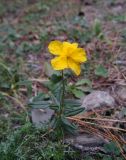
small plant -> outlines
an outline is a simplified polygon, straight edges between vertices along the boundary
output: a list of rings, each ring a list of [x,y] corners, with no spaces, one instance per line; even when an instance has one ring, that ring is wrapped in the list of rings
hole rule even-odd
[[[31,91],[31,82],[27,80],[26,80],[25,76],[21,73],[19,69],[19,65],[18,63],[14,66],[12,67],[8,66],[1,58],[0,61],[0,69],[1,67],[0,74],[1,77],[0,82],[0,94],[4,93],[8,93],[10,95],[15,95],[20,87],[22,86],[26,86],[30,93]]]
[[[67,88],[68,92],[73,94],[76,98],[80,98],[84,97],[86,93],[90,93],[92,90],[92,82],[88,79],[83,79],[79,80],[75,83],[69,83],[67,86]]]
[[[93,26],[92,30],[93,28],[93,33],[95,37],[97,37],[102,40],[104,37],[104,33],[103,35],[101,24],[99,20],[97,19],[95,19]]]
[[[99,64],[98,66],[97,64],[95,71],[95,75],[106,78],[108,77],[108,71],[103,65]]]
[[[67,117],[69,116],[73,116],[77,114],[78,114],[84,110],[84,108],[80,107],[80,103],[76,100],[72,99],[66,99],[65,95],[68,77],[64,70],[70,68],[77,76],[80,74],[81,70],[80,64],[86,61],[87,61],[86,53],[83,48],[78,48],[78,44],[77,43],[73,43],[56,41],[52,41],[49,45],[48,48],[51,53],[57,57],[51,60],[51,64],[54,70],[62,71],[57,75],[53,75],[52,77],[52,81],[50,85],[48,83],[49,92],[48,97],[42,94],[41,99],[40,101],[34,99],[30,104],[32,107],[37,108],[45,108],[49,107],[54,110],[55,113],[53,118],[52,118],[50,123],[50,127],[54,129],[57,132],[55,132],[60,138],[64,136],[64,132],[74,133],[75,130],[76,132],[77,127],[76,125],[69,121],[68,121]],[[80,84],[76,84],[77,86],[81,85],[82,81]]]

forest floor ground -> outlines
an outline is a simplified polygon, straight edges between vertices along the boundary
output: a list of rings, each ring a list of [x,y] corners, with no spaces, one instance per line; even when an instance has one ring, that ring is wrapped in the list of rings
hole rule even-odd
[[[43,86],[43,82],[49,78],[52,71],[50,70],[49,63],[51,56],[48,51],[48,45],[50,41],[55,40],[76,42],[87,51],[88,62],[82,66],[82,72],[80,77],[72,76],[70,82],[76,82],[82,79],[87,79],[92,83],[91,88],[93,90],[103,90],[111,93],[115,100],[118,107],[105,115],[104,118],[111,119],[118,119],[117,123],[108,122],[108,126],[117,128],[115,130],[109,130],[110,134],[115,135],[115,141],[120,150],[120,155],[116,157],[119,160],[124,159],[126,150],[126,141],[121,137],[125,136],[126,130],[126,124],[118,121],[125,121],[126,115],[126,8],[126,0],[91,0],[80,3],[80,0],[72,0],[66,1],[60,0],[37,0],[33,1],[19,0],[8,1],[0,0],[0,81],[0,153],[1,160],[25,160],[52,159],[56,160],[63,159],[78,159],[71,148],[68,152],[64,152],[67,147],[56,142],[49,141],[46,137],[43,136],[45,129],[36,129],[29,119],[30,109],[28,105],[29,100],[39,92],[47,92],[47,88]],[[71,91],[72,96],[76,98],[81,98],[86,92],[75,92]],[[89,157],[81,159],[101,159],[101,157]],[[111,159],[115,160],[111,154],[112,157],[102,157],[104,160]],[[120,142],[116,139],[121,138]]]

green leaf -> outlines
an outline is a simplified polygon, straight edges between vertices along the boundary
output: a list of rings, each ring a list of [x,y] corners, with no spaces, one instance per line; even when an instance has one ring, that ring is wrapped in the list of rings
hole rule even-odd
[[[50,105],[50,108],[56,112],[59,112],[60,110],[60,106],[54,105]]]
[[[28,104],[30,107],[35,108],[40,108],[38,109],[42,108],[42,109],[50,107],[51,104],[52,106],[52,101],[48,99],[47,95],[43,93],[40,93],[36,96],[31,98],[29,103]]]
[[[56,99],[57,99],[58,103],[60,103],[62,95],[62,91],[63,87],[62,85],[62,81],[61,81],[57,83],[52,85],[50,89],[51,92]]]
[[[88,79],[83,79],[81,80],[80,80],[75,84],[76,86],[87,85],[91,87],[92,87],[92,82]]]
[[[78,108],[72,108],[67,110],[66,109],[64,114],[66,117],[70,116],[74,116],[84,111],[84,108],[80,107]]]
[[[53,68],[51,66],[48,62],[45,62],[44,66],[44,70],[45,74],[49,77],[51,77],[54,72]]]
[[[106,156],[103,157],[103,160],[112,160],[112,158],[111,157],[106,155]]]
[[[92,90],[92,88],[87,86],[88,87],[82,86],[77,87],[75,88],[84,92],[84,93],[89,92],[89,94]]]
[[[61,75],[53,74],[52,73],[51,80],[53,83],[57,83],[62,80],[62,76]]]
[[[77,126],[73,124],[71,125],[72,127],[66,125],[64,128],[65,131],[69,133],[74,135],[75,134],[77,133]]]
[[[62,86],[63,88],[62,83],[60,80],[57,84],[56,82],[56,84],[51,81],[47,81],[49,82],[44,83],[44,87],[45,86],[48,88],[50,92],[51,98],[55,101],[56,100],[60,105],[60,102],[62,94]],[[56,104],[58,105],[57,102]]]
[[[39,94],[35,96],[30,99],[30,102],[42,101],[46,99],[49,99],[48,95],[44,93],[37,93]]]
[[[44,71],[46,75],[46,76],[51,77],[54,73],[56,75],[60,75],[60,72],[58,71],[53,70],[53,69],[50,63],[46,62],[44,64]]]
[[[102,65],[101,64],[97,66],[95,70],[95,75],[100,76],[105,78],[108,77],[108,72],[106,68]]]
[[[83,159],[85,160],[95,160],[90,156],[88,156]]]
[[[60,106],[60,102],[57,98],[56,96],[55,98],[55,95],[51,93],[50,94],[53,104],[57,104],[55,105]]]
[[[66,99],[64,100],[65,106],[69,106],[70,108],[79,107],[81,106],[81,104],[80,100],[70,99]]]
[[[75,97],[80,98],[84,96],[85,94],[84,95],[83,91],[77,89],[73,89],[72,92],[73,93]]]
[[[116,160],[125,160],[123,158],[119,157],[117,157]]]
[[[36,101],[38,102],[34,102],[27,104],[30,106],[35,109],[40,109],[41,108],[42,109],[50,107],[50,105],[53,103],[50,101]]]
[[[2,67],[4,70],[8,72],[9,76],[12,76],[12,74],[9,67],[4,64],[4,63],[0,61],[0,69]]]
[[[50,128],[51,128],[55,129],[57,126],[57,118],[54,116],[52,120],[51,120],[49,124]]]
[[[120,150],[117,146],[115,142],[111,142],[109,143],[104,145],[104,148],[107,153],[111,153],[116,155],[117,156],[121,155],[120,154]]]
[[[98,36],[101,32],[102,34],[102,30],[100,21],[97,19],[95,19],[93,27],[93,31],[95,35],[96,36]]]
[[[66,117],[62,116],[61,117],[62,124],[65,130],[66,131],[71,133],[74,134],[76,129],[77,129],[77,126],[76,125],[69,122]]]

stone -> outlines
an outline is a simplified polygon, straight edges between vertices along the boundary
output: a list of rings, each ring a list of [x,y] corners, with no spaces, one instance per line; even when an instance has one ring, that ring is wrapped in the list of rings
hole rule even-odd
[[[113,6],[112,10],[114,14],[121,13],[122,9],[122,6],[120,5],[118,5],[114,7]]]
[[[126,102],[126,83],[119,83],[121,84],[118,83],[116,87],[116,90],[115,91],[119,98],[124,101]]]
[[[71,136],[66,138],[65,141],[65,143],[70,144],[75,150],[79,150],[81,153],[90,154],[90,155],[102,151],[102,152],[104,151],[103,148],[104,144],[105,144],[108,142],[106,141],[102,138],[94,135],[83,133],[84,134],[79,134],[75,136]]]
[[[31,114],[32,121],[35,125],[39,125],[43,123],[46,123],[50,120],[54,113],[54,111],[48,108],[46,109],[32,109]]]
[[[98,108],[98,109],[104,107],[114,108],[115,104],[115,100],[108,92],[104,91],[94,91],[85,97],[84,98],[82,101],[82,107],[84,107],[86,111],[88,111]]]

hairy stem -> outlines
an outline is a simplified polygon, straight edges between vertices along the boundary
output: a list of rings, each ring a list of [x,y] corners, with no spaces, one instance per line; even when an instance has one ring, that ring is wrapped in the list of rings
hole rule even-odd
[[[61,104],[61,112],[63,112],[64,104],[64,99],[65,91],[65,87],[64,76],[64,72],[62,70],[62,91]]]

